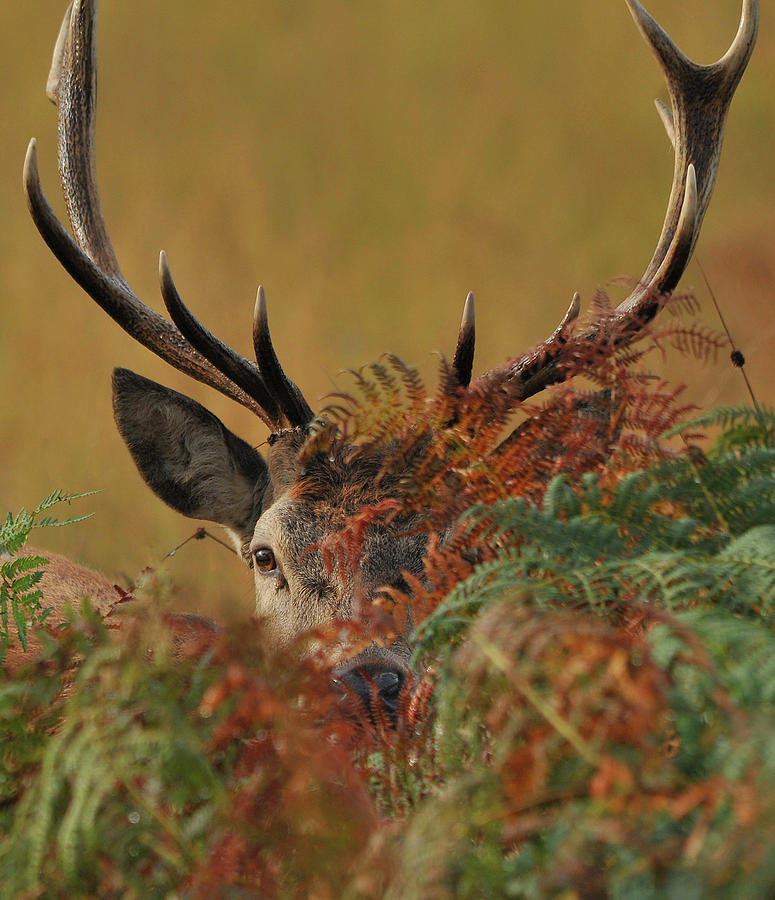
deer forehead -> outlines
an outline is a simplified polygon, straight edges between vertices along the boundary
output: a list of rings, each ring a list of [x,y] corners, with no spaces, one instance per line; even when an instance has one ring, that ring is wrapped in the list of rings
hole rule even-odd
[[[342,566],[324,566],[323,559],[326,555],[344,561],[348,555],[352,556],[353,569],[357,568],[360,580],[365,584],[376,586],[403,586],[402,571],[420,574],[427,536],[411,527],[417,524],[404,517],[399,520],[376,520],[361,529],[343,507],[340,497],[298,497],[295,491],[289,491],[265,511],[257,521],[250,545],[251,554],[261,547],[271,547],[281,564],[298,566],[301,570],[321,572],[324,568],[330,582],[335,570],[341,574]]]
[[[251,553],[262,547],[270,547],[281,561],[285,562],[316,554],[305,552],[315,547],[324,535],[327,523],[326,514],[330,509],[328,504],[303,503],[287,492],[275,501],[260,517],[256,524],[250,546]]]

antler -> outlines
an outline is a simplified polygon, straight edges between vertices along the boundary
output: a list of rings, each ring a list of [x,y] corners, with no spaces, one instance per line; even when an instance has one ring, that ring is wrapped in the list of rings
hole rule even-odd
[[[473,293],[469,292],[465,301],[463,314],[459,330],[455,353],[453,359],[451,370],[457,384],[464,388],[469,385],[472,372],[475,347],[475,306]]]
[[[578,316],[580,305],[577,293],[558,328],[550,337],[529,352],[480,376],[476,381],[500,384],[515,401],[523,400],[568,377],[581,350],[591,344],[620,347],[633,340],[646,324],[656,315],[678,283],[691,257],[716,179],[725,122],[731,100],[752,53],[758,31],[758,0],[744,0],[739,30],[727,53],[713,65],[701,66],[688,59],[637,0],[626,0],[633,18],[656,57],[665,78],[673,111],[657,100],[657,108],[675,151],[673,182],[662,232],[653,256],[636,288],[609,316],[573,333],[570,325]]]
[[[36,140],[30,141],[24,167],[24,186],[31,215],[44,240],[69,274],[127,333],[167,362],[197,380],[211,386],[255,412],[272,429],[308,425],[313,413],[295,384],[285,376],[273,348],[268,328],[263,290],[259,290],[254,329],[258,366],[238,354],[205,329],[183,305],[172,281],[163,253],[160,262],[160,277],[163,295],[174,325],[143,303],[133,292],[122,275],[105,225],[96,178],[94,140],[97,76],[95,20],[97,0],[74,0],[65,14],[54,51],[46,93],[58,108],[58,156],[60,177],[74,239],[67,232],[53,212],[42,191],[37,166]]]
[[[74,0],[64,17],[53,56],[46,93],[58,107],[60,177],[75,240],[66,232],[43,195],[37,169],[35,139],[29,143],[23,179],[31,214],[43,238],[66,270],[125,331],[173,366],[248,407],[274,429],[307,425],[313,413],[296,385],[284,374],[270,340],[263,289],[259,288],[254,320],[254,343],[257,365],[238,354],[205,329],[181,302],[163,253],[160,260],[161,291],[174,325],[140,301],[122,276],[104,221],[97,187],[94,151],[96,88],[96,0]],[[637,0],[626,0],[634,19],[656,56],[668,86],[673,112],[658,100],[656,105],[675,150],[673,183],[662,232],[653,256],[638,286],[608,317],[572,333],[581,305],[577,294],[555,332],[533,350],[482,375],[477,381],[499,384],[516,400],[525,399],[568,377],[580,349],[591,344],[620,347],[632,340],[660,309],[680,279],[693,251],[715,182],[725,121],[732,97],[750,57],[758,30],[758,0],[744,0],[739,30],[728,52],[714,65],[699,66],[687,58]],[[461,386],[469,384],[474,350],[473,295],[468,295],[451,372]]]

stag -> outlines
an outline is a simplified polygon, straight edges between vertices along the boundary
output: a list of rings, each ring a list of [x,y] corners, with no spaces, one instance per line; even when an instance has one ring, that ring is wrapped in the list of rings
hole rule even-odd
[[[254,361],[245,358],[218,339],[195,318],[180,298],[163,251],[159,263],[161,292],[171,322],[137,298],[122,275],[102,213],[96,177],[94,146],[96,75],[95,0],[75,0],[66,12],[55,49],[46,93],[58,108],[59,171],[73,236],[60,224],[43,195],[36,165],[36,141],[30,141],[24,169],[24,185],[31,215],[42,237],[67,272],[128,334],[173,366],[253,411],[270,431],[265,456],[230,431],[198,402],[125,369],[116,369],[113,377],[114,419],[144,481],[158,497],[185,516],[217,522],[226,528],[255,579],[255,610],[282,643],[334,621],[357,619],[388,588],[406,589],[407,575],[421,578],[427,539],[409,516],[371,524],[365,536],[359,565],[350,573],[325,565],[319,547],[357,509],[390,496],[390,479],[374,483],[379,461],[342,452],[298,460],[315,420],[312,407],[282,369],[270,336],[265,292],[259,287],[253,323]],[[568,377],[568,361],[593,340],[605,347],[607,331],[618,347],[634,339],[656,315],[678,283],[691,257],[715,182],[727,111],[755,44],[759,0],[744,0],[739,30],[727,53],[717,63],[702,67],[687,58],[637,0],[625,0],[638,28],[654,53],[665,78],[673,110],[658,101],[656,105],[675,151],[672,186],[664,224],[653,255],[636,287],[607,318],[578,327],[579,299],[576,294],[555,332],[535,348],[471,381],[474,346],[473,296],[467,298],[451,370],[456,392],[464,398],[481,382],[504,390],[515,405]],[[376,687],[384,704],[391,708],[409,672],[408,640],[400,638],[387,647],[375,644],[339,667],[339,677],[367,698]]]

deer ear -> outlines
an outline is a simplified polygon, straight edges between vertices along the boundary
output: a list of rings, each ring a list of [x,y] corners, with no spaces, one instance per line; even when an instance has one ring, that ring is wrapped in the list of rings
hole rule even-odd
[[[159,498],[184,515],[216,522],[230,529],[242,545],[250,540],[269,481],[267,465],[257,451],[226,428],[219,419],[194,400],[125,369],[116,369],[113,374],[113,395],[114,415],[119,430],[143,478]]]

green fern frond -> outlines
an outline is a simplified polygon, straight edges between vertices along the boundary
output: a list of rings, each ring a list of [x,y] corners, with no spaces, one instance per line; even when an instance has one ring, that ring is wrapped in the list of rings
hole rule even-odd
[[[42,576],[42,569],[47,563],[46,558],[35,555],[19,555],[27,541],[32,529],[69,525],[89,518],[89,514],[71,517],[63,520],[44,514],[57,505],[64,503],[68,504],[96,492],[70,494],[58,489],[45,498],[30,512],[23,508],[15,516],[9,512],[0,527],[0,665],[4,660],[15,638],[9,626],[13,620],[16,635],[22,648],[26,653],[28,629],[33,626],[42,624],[50,613],[50,609],[42,606],[42,594],[36,587]]]
[[[670,437],[694,430],[723,429],[723,434],[719,437],[717,447],[720,452],[728,452],[739,446],[744,447],[757,444],[772,445],[775,432],[775,410],[764,407],[727,407],[718,407],[675,426],[665,437]]]

